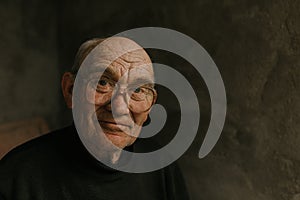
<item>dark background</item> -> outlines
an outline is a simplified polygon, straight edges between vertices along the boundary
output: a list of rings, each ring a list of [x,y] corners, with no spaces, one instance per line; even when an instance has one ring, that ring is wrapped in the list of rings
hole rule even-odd
[[[1,108],[0,123],[39,117],[44,118],[52,130],[70,124],[70,112],[66,109],[60,90],[60,78],[63,72],[71,66],[77,49],[81,43],[87,39],[112,35],[128,29],[146,26],[156,26],[174,29],[188,35],[200,43],[209,53],[219,68],[225,84],[228,101],[228,109],[225,127],[220,139],[212,152],[205,158],[200,160],[197,155],[209,121],[210,101],[204,86],[196,88],[198,96],[204,95],[199,100],[201,107],[201,128],[196,139],[191,147],[179,161],[182,167],[192,199],[217,200],[300,200],[300,115],[300,81],[300,0],[192,0],[188,1],[172,0],[117,1],[113,0],[106,1],[86,0],[73,1],[69,0],[56,1],[20,0],[1,0],[0,5],[0,102]],[[197,83],[196,77],[190,72],[186,72]]]

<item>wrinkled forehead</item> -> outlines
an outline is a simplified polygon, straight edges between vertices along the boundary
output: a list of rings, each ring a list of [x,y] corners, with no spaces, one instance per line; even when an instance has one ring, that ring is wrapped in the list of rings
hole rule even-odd
[[[129,39],[121,37],[112,37],[105,40],[92,50],[90,54],[86,58],[82,64],[81,68],[85,73],[93,74],[98,73],[102,73],[106,70],[114,71],[116,72],[120,70],[125,73],[130,72],[131,74],[135,74],[135,76],[148,77],[149,79],[153,79],[153,69],[151,60],[146,52],[143,48],[133,41]]]

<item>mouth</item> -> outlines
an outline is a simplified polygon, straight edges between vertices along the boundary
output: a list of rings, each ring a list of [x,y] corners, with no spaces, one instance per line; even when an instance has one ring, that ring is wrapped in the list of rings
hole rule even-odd
[[[131,129],[131,126],[127,124],[123,123],[117,123],[113,121],[108,121],[98,120],[98,121],[102,128],[107,129],[111,131],[113,131],[120,132],[118,131],[125,132],[122,130],[126,130]]]

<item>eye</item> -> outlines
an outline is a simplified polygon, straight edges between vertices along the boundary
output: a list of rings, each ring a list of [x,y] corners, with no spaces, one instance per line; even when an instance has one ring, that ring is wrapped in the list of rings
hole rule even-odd
[[[98,84],[102,86],[105,86],[109,83],[105,80],[99,80]]]
[[[137,88],[133,91],[136,93],[137,93],[141,92],[141,88],[139,88],[141,87]]]
[[[133,87],[135,88],[130,91],[132,91],[131,95],[131,99],[138,101],[142,101],[148,99],[146,100],[151,100],[153,97],[154,93],[152,89],[147,87],[142,86],[140,87]]]
[[[112,91],[114,86],[112,82],[109,80],[105,78],[101,78],[100,80],[97,80],[96,88],[95,88],[97,92],[103,92],[103,93],[107,92]]]

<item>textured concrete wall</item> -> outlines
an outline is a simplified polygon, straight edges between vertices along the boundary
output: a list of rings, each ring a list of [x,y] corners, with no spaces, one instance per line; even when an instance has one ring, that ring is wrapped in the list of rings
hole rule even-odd
[[[58,3],[58,10],[52,9],[51,13],[57,13],[57,39],[55,32],[56,21],[39,21],[39,16],[32,16],[30,11],[26,17],[33,20],[26,23],[24,28],[20,9],[1,2],[1,14],[13,23],[4,22],[5,31],[1,31],[3,44],[7,41],[15,41],[14,45],[20,48],[5,47],[10,51],[1,60],[1,95],[4,112],[2,119],[17,118],[20,112],[25,116],[37,113],[47,116],[52,116],[55,105],[59,101],[61,115],[57,115],[60,121],[67,121],[71,113],[65,110],[56,88],[51,87],[47,90],[45,99],[41,100],[45,95],[44,86],[39,84],[41,79],[52,83],[58,81],[57,74],[70,67],[77,48],[82,41],[92,37],[109,35],[131,28],[146,26],[160,26],[180,31],[196,39],[210,54],[218,66],[224,80],[228,99],[228,110],[226,123],[221,138],[212,152],[203,160],[198,159],[197,155],[209,121],[210,109],[209,97],[203,84],[197,88],[201,107],[201,128],[195,141],[189,150],[180,160],[193,199],[230,200],[240,199],[251,200],[300,200],[300,154],[299,150],[300,98],[300,54],[300,2],[295,0],[278,1],[254,0],[242,0],[238,1],[228,0],[193,0],[185,2],[179,0],[153,1],[95,1],[76,1],[65,0]],[[15,84],[13,91],[4,84],[12,83],[16,76],[23,79],[23,84]],[[55,43],[56,39],[58,43],[57,50],[59,57],[58,68],[46,68],[55,65]],[[48,38],[46,44],[32,46],[32,41],[38,41],[44,37]],[[36,35],[29,38],[29,44],[22,40],[29,34],[42,33],[45,28],[45,35]],[[186,72],[194,82],[200,81],[190,72]],[[25,88],[31,91],[30,95],[21,95]],[[22,104],[24,102],[40,102],[30,106]],[[19,63],[20,59],[23,64],[23,71],[19,72]],[[51,14],[40,11],[47,20]],[[27,50],[28,56],[24,57],[20,49]],[[38,75],[44,74],[46,69],[48,76],[42,78]],[[14,103],[15,98],[11,94],[18,95],[18,101]],[[6,58],[14,55],[20,55],[14,59]],[[11,66],[8,71],[2,66]],[[40,58],[37,65],[36,54]],[[38,21],[43,28],[39,29]]]
[[[0,1],[0,24],[1,28],[0,35],[0,100],[1,109],[0,123],[2,123],[29,118],[40,117],[46,119],[51,126],[55,127],[57,123],[59,91],[58,92],[59,80],[59,74],[57,58],[57,22],[56,7],[51,1],[47,2],[41,2],[37,0],[31,0],[27,1],[20,0],[16,1]]]
[[[239,1],[225,1],[217,3],[208,3],[197,9],[204,19],[209,19],[209,24],[206,30],[213,35],[200,38],[208,42],[209,49],[220,69],[224,79],[228,97],[228,112],[226,125],[222,136],[213,153],[203,160],[194,163],[193,170],[189,172],[190,176],[198,174],[197,181],[191,178],[191,183],[195,183],[194,193],[199,192],[199,198],[210,199],[299,199],[300,188],[299,131],[300,119],[299,115],[300,107],[300,53],[299,48],[300,18],[299,11],[300,1]],[[190,13],[194,13],[196,8],[190,7]],[[187,168],[191,167],[187,159],[185,163]],[[205,24],[205,21],[199,21],[198,24]]]

